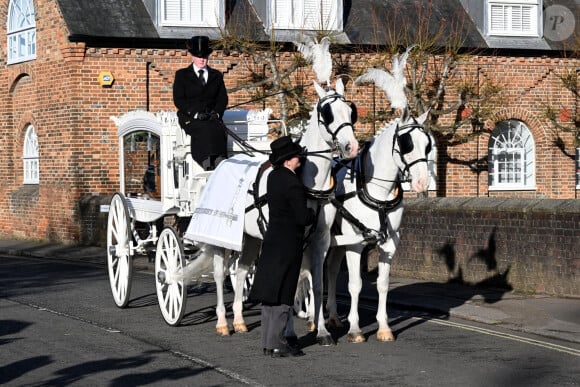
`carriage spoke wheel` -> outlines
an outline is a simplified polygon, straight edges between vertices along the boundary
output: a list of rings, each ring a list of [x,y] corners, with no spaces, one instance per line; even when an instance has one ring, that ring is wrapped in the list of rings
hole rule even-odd
[[[133,270],[133,265],[131,251],[131,225],[129,213],[124,196],[120,193],[115,193],[112,198],[109,210],[107,229],[107,259],[110,284],[115,304],[121,308],[126,307],[129,301]]]
[[[158,302],[163,316],[167,324],[174,326],[179,324],[184,314],[186,308],[187,294],[187,288],[183,274],[184,265],[185,265],[183,245],[176,232],[172,227],[166,227],[161,233],[158,241],[155,262],[155,274]]]

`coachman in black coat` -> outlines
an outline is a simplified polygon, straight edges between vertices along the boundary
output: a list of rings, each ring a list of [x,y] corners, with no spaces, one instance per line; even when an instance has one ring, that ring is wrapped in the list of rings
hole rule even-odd
[[[269,174],[267,184],[267,200],[269,208],[269,221],[249,298],[262,303],[262,342],[264,353],[279,357],[304,355],[302,351],[290,348],[284,336],[284,332],[288,319],[292,317],[290,311],[294,301],[303,255],[303,241],[306,226],[312,224],[315,218],[314,211],[307,207],[306,194],[302,181],[293,171],[300,165],[299,156],[304,149],[293,142],[287,135],[271,143],[272,152],[270,159],[275,169]]]
[[[288,168],[273,163],[276,168],[268,175],[267,188],[267,199],[269,210],[269,220],[250,296],[251,299],[272,304],[280,304],[293,305],[302,259],[305,227],[314,221],[314,211],[307,207],[305,189],[300,177]],[[276,154],[272,153],[271,161],[277,161]],[[303,149],[297,145],[299,153]]]
[[[209,39],[205,36],[194,36],[188,43],[188,51],[193,55],[193,64],[176,72],[173,87],[173,97],[174,103],[178,110],[177,114],[180,126],[191,136],[191,151],[193,159],[202,166],[208,157],[217,158],[227,158],[227,137],[222,120],[228,101],[228,97],[222,73],[217,70],[207,66],[208,55],[213,51],[209,46]],[[194,69],[194,65],[201,67],[208,72],[204,75],[205,85]]]

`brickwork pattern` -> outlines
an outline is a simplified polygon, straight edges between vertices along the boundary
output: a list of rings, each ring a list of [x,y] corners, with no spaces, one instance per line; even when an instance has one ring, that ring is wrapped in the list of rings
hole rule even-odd
[[[173,111],[172,84],[175,71],[190,64],[189,54],[184,50],[147,48],[143,49],[85,47],[83,43],[68,42],[68,32],[55,2],[36,1],[37,25],[37,60],[6,66],[6,38],[0,40],[0,134],[4,140],[0,145],[0,175],[5,183],[0,186],[0,236],[21,236],[74,243],[84,240],[81,203],[87,198],[108,197],[119,189],[118,144],[116,124],[109,117],[119,117],[132,110]],[[452,147],[438,141],[438,190],[430,196],[449,197],[473,196],[545,198],[560,199],[575,198],[574,161],[553,144],[554,137],[548,124],[540,118],[544,104],[567,107],[578,114],[578,100],[563,89],[558,80],[558,73],[580,66],[579,59],[523,57],[474,56],[465,58],[457,67],[458,81],[467,77],[492,78],[505,87],[506,105],[497,107],[496,116],[485,125],[492,128],[495,121],[512,118],[523,120],[533,133],[536,147],[536,191],[487,191],[487,171],[475,172],[469,167],[473,160],[487,154],[489,135],[484,134],[467,143]],[[250,67],[257,71],[251,57],[233,52],[227,55],[217,50],[210,59],[210,65],[224,72],[227,88],[234,88],[247,81]],[[40,184],[32,191],[22,185],[22,154],[24,133],[29,124],[34,125],[40,146]],[[347,82],[347,95],[358,107],[360,117],[372,115],[373,110],[390,108],[382,91],[371,86],[356,86]],[[354,52],[335,55],[338,62],[349,63],[353,76],[380,59],[371,54]],[[310,83],[314,76],[309,68],[302,68],[292,77],[293,86],[306,88],[308,101],[317,99]],[[279,101],[273,96],[265,100],[243,105],[243,109],[262,108],[264,104],[274,110],[274,116],[279,115]],[[249,91],[240,90],[230,94],[230,106],[237,105],[254,97]],[[111,71],[115,79],[111,87],[103,87],[98,83],[100,71]],[[384,123],[368,123],[356,125],[361,138],[366,136]],[[296,53],[283,52],[277,57],[282,67],[290,66]],[[5,26],[8,1],[0,0],[0,18]],[[572,138],[563,135],[566,153],[573,154]],[[441,118],[442,122],[451,122],[453,114]],[[453,95],[453,84],[446,95]],[[466,132],[474,130],[468,127],[460,129]]]
[[[462,281],[472,284],[484,284],[494,286],[508,286],[518,291],[563,296],[580,296],[580,280],[577,275],[580,264],[580,203],[576,200],[546,200],[451,198],[407,199],[401,230],[401,244],[392,263],[392,275],[438,281]]]

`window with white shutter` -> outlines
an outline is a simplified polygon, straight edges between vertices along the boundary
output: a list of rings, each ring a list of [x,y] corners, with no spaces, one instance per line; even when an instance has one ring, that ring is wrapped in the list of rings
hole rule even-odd
[[[540,30],[541,22],[539,24],[541,8],[541,0],[487,0],[487,25],[488,35],[509,36],[525,36],[536,37],[540,36]]]
[[[36,59],[36,36],[35,13],[34,5],[32,0],[11,0],[8,9],[7,32],[7,63],[10,64]]]
[[[322,30],[327,31],[338,31],[342,30],[342,1],[332,0],[273,0],[269,2],[272,25],[274,29]]]
[[[224,0],[160,0],[160,24],[164,26],[210,27],[223,27],[225,19],[224,4]]]

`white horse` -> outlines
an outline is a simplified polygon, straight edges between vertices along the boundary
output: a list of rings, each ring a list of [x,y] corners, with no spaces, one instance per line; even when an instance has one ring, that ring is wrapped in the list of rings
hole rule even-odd
[[[325,90],[315,82],[314,83],[319,99],[310,116],[309,124],[300,141],[300,145],[307,148],[307,156],[302,168],[302,176],[303,182],[309,192],[314,193],[331,191],[333,182],[331,170],[333,161],[332,154],[338,151],[344,159],[354,158],[358,153],[359,145],[354,133],[353,120],[356,116],[355,107],[344,98],[344,85],[339,78],[334,89]],[[234,301],[232,307],[234,313],[233,328],[235,332],[248,332],[243,316],[243,295],[244,283],[250,266],[258,256],[262,234],[258,225],[259,211],[255,208],[246,213],[244,225],[244,242],[242,254],[236,269],[234,289]],[[201,246],[202,254],[184,269],[184,278],[194,277],[198,267],[205,267],[209,260],[213,260],[213,273],[217,291],[217,300],[216,313],[217,317],[216,332],[220,335],[226,336],[230,334],[223,294],[224,283],[229,265],[229,252],[220,247],[205,244]],[[268,169],[259,181],[260,195],[266,191]],[[320,217],[315,229],[326,228],[327,218]],[[254,196],[248,193],[247,206],[254,206]],[[261,210],[267,222],[267,207],[263,207]],[[309,204],[316,207],[316,201]]]
[[[429,180],[427,158],[431,144],[429,135],[421,128],[428,114],[424,114],[418,120],[409,116],[405,108],[403,117],[388,125],[350,169],[343,168],[337,176],[336,198],[343,198],[344,205],[332,198],[333,206],[323,206],[326,228],[320,228],[306,252],[303,263],[303,271],[298,289],[301,293],[295,303],[298,314],[309,316],[309,330],[317,330],[317,340],[320,345],[331,345],[335,343],[326,326],[322,309],[323,297],[323,269],[330,242],[330,230],[338,211],[338,224],[342,226],[342,236],[334,235],[334,244],[340,246],[349,245],[347,255],[350,276],[349,287],[353,300],[349,321],[352,317],[350,337],[360,333],[357,308],[360,289],[360,274],[356,266],[363,248],[361,242],[373,242],[379,244],[381,265],[378,285],[384,306],[376,316],[380,321],[379,337],[388,336],[389,329],[386,323],[386,290],[388,286],[388,266],[399,242],[398,233],[403,209],[400,203],[403,193],[399,183],[399,172],[410,176],[414,191],[423,192],[427,190]],[[401,55],[393,55],[391,72],[379,69],[369,69],[356,79],[356,83],[373,82],[385,91],[393,109],[401,109],[407,107],[405,68],[411,46]],[[335,249],[328,262],[329,280],[327,307],[331,324],[340,324],[336,311],[335,290],[336,279],[342,255]],[[308,292],[308,282],[312,284]]]
[[[338,247],[332,248],[327,258],[328,282],[328,296],[326,308],[329,315],[329,324],[341,325],[336,308],[336,279],[345,251],[349,276],[348,287],[351,298],[350,310],[348,320],[350,325],[347,338],[349,342],[361,342],[366,341],[359,326],[358,299],[362,284],[360,270],[360,259],[365,244],[376,244],[379,252],[377,287],[379,297],[376,317],[379,327],[376,338],[380,341],[393,341],[394,337],[388,324],[387,305],[390,266],[400,240],[399,233],[403,213],[402,190],[400,183],[400,176],[410,178],[413,190],[417,192],[426,192],[429,183],[428,164],[428,155],[432,146],[430,136],[422,127],[428,112],[416,119],[405,112],[403,116],[386,125],[354,162],[354,168],[343,168],[337,175],[338,184],[336,192],[337,220],[341,234],[336,236]]]

